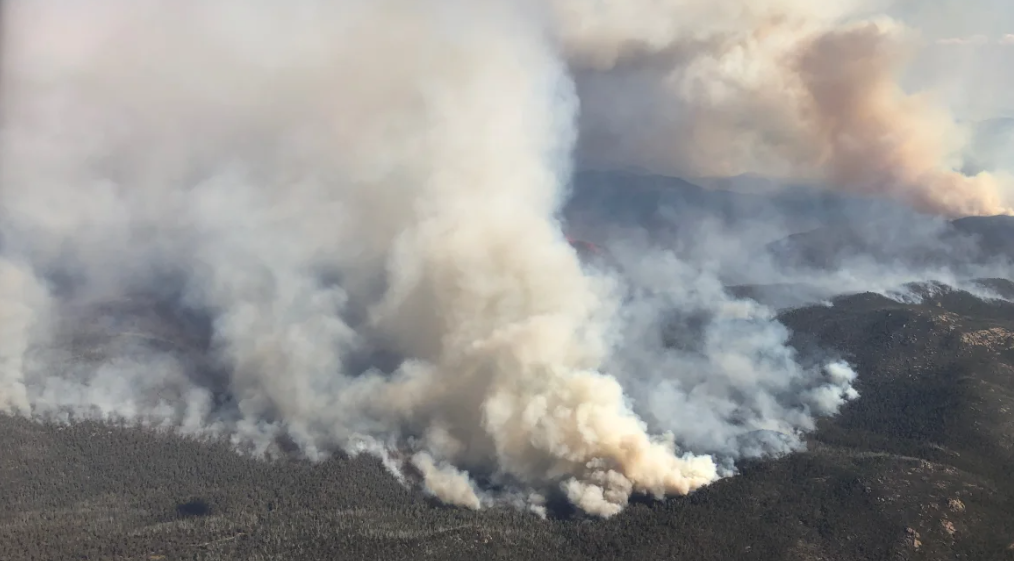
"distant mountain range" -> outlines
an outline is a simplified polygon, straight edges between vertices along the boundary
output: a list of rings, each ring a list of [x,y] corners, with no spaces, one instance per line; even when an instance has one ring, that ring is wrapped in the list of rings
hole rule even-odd
[[[915,232],[912,238],[901,243],[896,240],[887,241],[877,236],[877,231],[868,232],[860,228],[841,225],[823,227],[790,236],[769,245],[771,252],[785,263],[820,268],[836,267],[849,258],[866,257],[882,262],[888,261],[913,266],[959,266],[973,264],[984,264],[1001,260],[1014,261],[1014,217],[1006,216],[969,217],[951,221],[936,231]]]
[[[734,234],[738,230],[755,234],[763,224],[777,238],[771,239],[743,236],[742,243],[756,245],[758,250],[768,251],[779,261],[787,265],[821,268],[836,267],[849,258],[861,256],[880,261],[899,262],[911,265],[961,265],[985,263],[999,259],[1014,260],[1014,216],[970,217],[947,222],[937,217],[918,214],[890,201],[832,193],[814,188],[794,187],[763,193],[741,192],[723,189],[708,189],[680,178],[617,172],[585,172],[575,175],[571,197],[563,212],[572,236],[593,242],[612,226],[638,227],[661,238],[679,239],[682,234],[697,231],[705,222]]]
[[[585,171],[575,175],[569,200],[565,212],[568,216],[593,215],[617,223],[630,225],[637,224],[649,227],[663,218],[671,222],[685,221],[718,220],[726,224],[765,220],[778,220],[791,229],[806,229],[817,225],[847,221],[851,216],[870,211],[882,201],[847,196],[802,186],[773,189],[769,186],[762,192],[757,193],[718,188],[706,188],[681,178],[610,171]],[[708,181],[719,186],[723,182]]]

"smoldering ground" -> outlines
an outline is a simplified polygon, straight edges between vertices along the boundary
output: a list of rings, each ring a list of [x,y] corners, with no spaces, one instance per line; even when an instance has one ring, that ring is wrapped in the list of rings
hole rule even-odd
[[[619,268],[596,269],[581,262],[563,234],[560,211],[569,194],[572,153],[594,160],[602,122],[619,143],[601,163],[658,166],[672,155],[687,174],[716,150],[686,139],[680,126],[638,133],[630,81],[610,74],[632,66],[658,86],[674,73],[735,92],[717,106],[681,91],[644,90],[672,101],[670,111],[721,137],[736,132],[711,119],[726,108],[767,118],[735,123],[755,130],[754,143],[728,153],[805,177],[823,177],[839,188],[874,193],[946,214],[1007,212],[1003,181],[987,174],[969,178],[953,170],[946,117],[890,85],[895,24],[849,22],[850,10],[778,0],[739,12],[733,2],[606,3],[597,8],[566,1],[432,1],[164,2],[26,0],[8,3],[3,108],[0,407],[42,419],[117,419],[230,438],[243,450],[268,455],[290,447],[313,459],[338,450],[381,454],[397,472],[402,455],[423,475],[426,489],[448,503],[474,508],[501,501],[544,505],[540,493],[556,489],[585,512],[607,516],[620,512],[631,494],[685,494],[730,473],[735,459],[796,450],[816,420],[857,397],[854,372],[835,356],[799,357],[770,307],[729,294],[726,278],[735,260],[708,257],[730,240],[702,226],[692,251],[625,234],[608,241]],[[742,102],[773,82],[791,85],[805,111],[784,116]],[[707,70],[715,54],[758,65],[753,90]],[[834,75],[834,58],[854,48],[875,55],[884,48],[891,57]],[[772,134],[824,152],[762,151]],[[854,79],[848,98],[826,97],[825,85]],[[865,146],[887,132],[901,139],[897,145]],[[677,12],[692,14],[695,26],[671,25]],[[873,120],[857,120],[855,110],[871,105]],[[650,143],[665,151],[641,152]]]

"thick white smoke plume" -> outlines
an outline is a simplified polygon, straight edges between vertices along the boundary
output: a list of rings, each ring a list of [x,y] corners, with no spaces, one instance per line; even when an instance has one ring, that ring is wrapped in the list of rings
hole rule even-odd
[[[698,144],[676,134],[647,158],[679,154],[698,160],[740,127],[732,104],[781,75],[760,63],[789,63],[801,83],[825,84],[839,37],[849,46],[874,27],[843,28],[791,64],[774,55],[750,58],[774,45],[787,53],[802,35],[842,14],[809,8],[823,3],[766,2],[755,11],[737,2],[592,3],[507,0],[292,0],[15,1],[6,5],[0,278],[0,410],[43,418],[123,418],[198,433],[227,435],[243,448],[268,454],[287,438],[311,458],[338,449],[406,453],[430,492],[453,504],[476,508],[495,500],[479,477],[528,493],[559,489],[580,509],[607,517],[621,511],[632,493],[686,494],[728,473],[728,460],[796,449],[801,433],[854,397],[853,372],[844,363],[802,365],[769,309],[728,295],[712,272],[645,247],[622,251],[624,279],[585,270],[557,223],[577,134],[620,122],[625,80],[610,94],[608,76],[632,63],[661,80],[676,64],[719,90],[708,94],[685,83],[686,104],[702,95],[716,102],[691,115],[718,136]],[[855,151],[831,129],[880,135],[893,104],[865,121],[824,122],[839,100],[822,98],[814,85],[808,136],[773,122],[762,133],[798,148],[813,138],[828,139],[819,164],[837,179],[875,184],[927,207],[941,200],[911,191],[940,170],[891,156],[890,168],[858,179],[848,170]],[[942,206],[977,212],[999,202],[973,190]],[[772,96],[759,96],[754,105],[737,106],[739,117],[769,113]],[[749,78],[754,88],[707,77],[718,69]],[[646,136],[623,145],[616,158],[639,155]],[[675,325],[675,345],[660,339]],[[606,74],[571,79],[589,68]],[[719,114],[737,127],[716,126]],[[713,51],[742,62],[713,59]]]

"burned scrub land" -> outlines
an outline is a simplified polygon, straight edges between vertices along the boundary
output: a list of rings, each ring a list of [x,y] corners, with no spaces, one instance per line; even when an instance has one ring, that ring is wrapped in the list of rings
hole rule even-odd
[[[157,431],[95,423],[62,426],[0,416],[0,559],[476,559],[786,559],[790,560],[951,559],[1014,559],[1014,418],[1014,303],[983,300],[965,292],[929,287],[920,304],[904,304],[871,293],[840,297],[829,306],[806,307],[782,314],[801,352],[829,348],[856,364],[862,397],[833,419],[825,420],[811,437],[807,451],[776,460],[741,463],[741,473],[690,495],[658,501],[639,498],[622,514],[604,521],[557,509],[546,521],[510,507],[476,512],[438,505],[420,492],[403,487],[372,457],[336,458],[319,463],[291,460],[266,462],[239,455],[224,442],[201,442]],[[997,292],[1014,291],[1010,281],[992,280],[989,285]]]

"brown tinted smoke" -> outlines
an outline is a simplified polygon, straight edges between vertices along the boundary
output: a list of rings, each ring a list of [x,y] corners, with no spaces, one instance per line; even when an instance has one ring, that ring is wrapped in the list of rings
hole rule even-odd
[[[633,167],[656,172],[700,177],[759,173],[790,181],[825,183],[840,190],[882,196],[905,202],[920,210],[949,216],[1011,214],[1013,192],[1009,180],[982,173],[973,177],[962,175],[960,155],[967,133],[929,94],[904,92],[898,81],[908,55],[918,42],[918,34],[887,18],[869,16],[867,3],[787,0],[768,0],[746,3],[735,0],[612,1],[591,3],[554,0],[565,47],[577,76],[582,105],[582,162],[593,167]]]

